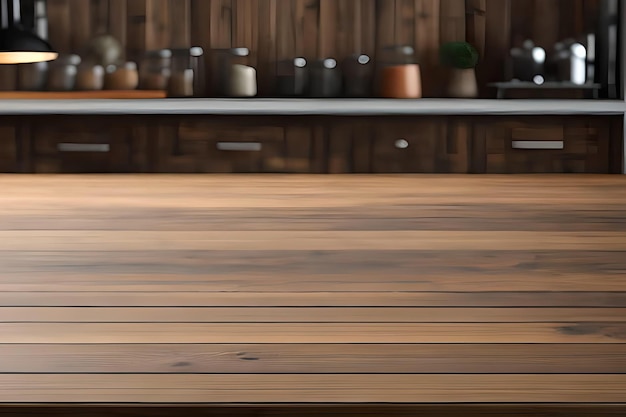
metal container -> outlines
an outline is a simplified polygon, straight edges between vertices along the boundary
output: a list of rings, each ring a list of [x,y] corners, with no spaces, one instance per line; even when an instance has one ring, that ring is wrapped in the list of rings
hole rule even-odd
[[[39,63],[25,64],[20,64],[18,67],[18,74],[17,84],[18,90],[25,91],[43,91],[46,87],[49,66],[49,62],[37,62]]]
[[[168,84],[168,97],[201,97],[206,95],[205,86],[204,55],[204,50],[200,47],[190,47],[192,48],[176,49],[171,49],[171,59],[170,76]]]
[[[342,73],[335,59],[331,58],[327,58],[327,59],[315,61],[311,66],[310,75],[310,87],[309,94],[311,97],[322,98],[340,97],[342,93]]]
[[[306,59],[302,57],[300,57],[290,60],[285,60],[277,62],[277,68],[276,87],[277,95],[283,97],[297,97],[304,96],[307,92],[309,77],[309,72]]]
[[[77,55],[65,55],[50,63],[47,82],[47,88],[51,91],[70,91],[74,90],[76,82],[76,78],[78,70],[78,66],[81,62],[81,58]]]
[[[345,59],[342,65],[344,81],[344,95],[348,97],[368,97],[372,96],[374,70],[374,66],[370,56],[363,54],[357,54]]]

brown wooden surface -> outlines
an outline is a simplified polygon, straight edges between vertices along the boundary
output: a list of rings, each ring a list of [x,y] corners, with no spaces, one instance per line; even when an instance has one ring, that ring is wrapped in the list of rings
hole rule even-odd
[[[0,217],[0,401],[6,403],[175,403],[179,404],[280,403],[500,403],[493,406],[422,408],[424,415],[579,415],[566,402],[594,415],[621,415],[626,397],[626,233],[626,189],[622,176],[202,176],[4,176]],[[397,415],[420,412],[418,407],[363,410],[334,406],[334,414]],[[88,409],[43,410],[44,415],[88,413]],[[281,407],[260,408],[255,415],[281,414]],[[111,409],[111,415],[133,415],[132,409]],[[0,409],[0,414],[19,413],[19,409]],[[302,413],[317,413],[324,409],[309,407]],[[515,403],[541,404],[536,410]],[[236,410],[244,416],[251,408]]]
[[[452,405],[414,405],[369,404],[365,405],[274,405],[268,406],[260,405],[234,406],[191,406],[183,407],[167,405],[146,406],[142,405],[110,406],[87,407],[83,406],[61,406],[49,407],[15,406],[0,408],[0,415],[13,417],[34,416],[66,417],[73,416],[108,417],[112,416],[129,417],[175,417],[190,416],[213,417],[289,417],[295,414],[305,417],[311,417],[323,415],[342,416],[391,417],[412,417],[417,415],[427,417],[530,417],[587,417],[591,415],[599,417],[620,417],[624,415],[625,406],[617,405],[578,404],[574,405],[536,405],[514,404],[501,405],[497,404],[474,405],[470,404]]]
[[[0,99],[31,99],[35,100],[77,99],[150,99],[165,98],[167,95],[165,91],[153,90],[103,90],[99,91],[79,91],[59,92],[47,91],[43,92],[25,91],[0,91]]]
[[[50,41],[60,53],[83,53],[87,42],[96,34],[111,33],[125,45],[126,59],[139,60],[145,50],[201,46],[208,52],[211,48],[246,47],[252,49],[251,63],[259,68],[259,90],[261,95],[272,96],[276,72],[276,61],[304,56],[310,60],[331,57],[341,60],[351,54],[364,53],[376,57],[382,47],[399,44],[415,47],[422,68],[424,96],[444,96],[446,77],[439,64],[438,49],[442,42],[467,40],[476,45],[482,56],[478,71],[482,97],[495,96],[495,90],[486,87],[489,82],[508,80],[506,57],[511,46],[530,38],[547,49],[558,41],[594,32],[599,0],[283,0],[49,0],[48,4]],[[15,90],[15,68],[0,67],[0,90]]]

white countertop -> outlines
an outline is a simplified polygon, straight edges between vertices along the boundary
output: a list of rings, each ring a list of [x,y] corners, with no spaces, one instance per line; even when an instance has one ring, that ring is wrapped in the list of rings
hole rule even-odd
[[[94,100],[0,100],[0,115],[42,115],[47,114],[80,115],[97,114],[101,115],[150,114],[161,115],[174,114],[229,115],[373,115],[599,115],[624,114],[626,110],[626,103],[622,101],[588,100],[502,100],[429,99],[407,100],[373,99],[170,99]]]

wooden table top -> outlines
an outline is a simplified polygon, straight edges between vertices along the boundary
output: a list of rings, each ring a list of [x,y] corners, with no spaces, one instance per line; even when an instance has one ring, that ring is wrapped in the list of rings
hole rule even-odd
[[[334,403],[626,403],[626,176],[117,176],[0,176],[0,403]]]

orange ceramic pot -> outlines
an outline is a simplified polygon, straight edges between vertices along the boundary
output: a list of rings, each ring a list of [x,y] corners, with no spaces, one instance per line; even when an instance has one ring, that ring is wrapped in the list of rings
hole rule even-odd
[[[391,66],[384,68],[382,72],[381,89],[381,96],[387,98],[409,99],[422,98],[421,72],[418,64],[407,64],[405,65]]]

